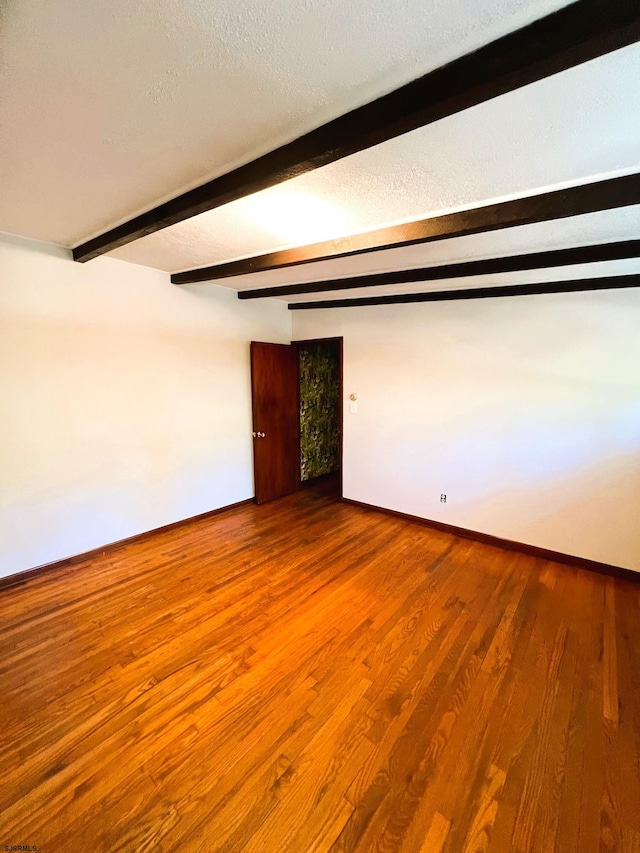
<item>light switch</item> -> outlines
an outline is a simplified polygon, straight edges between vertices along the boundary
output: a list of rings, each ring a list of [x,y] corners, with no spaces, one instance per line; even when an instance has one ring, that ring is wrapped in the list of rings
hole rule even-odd
[[[357,413],[358,409],[358,405],[356,401],[350,401],[349,408],[350,406],[350,413],[355,414],[353,413]]]

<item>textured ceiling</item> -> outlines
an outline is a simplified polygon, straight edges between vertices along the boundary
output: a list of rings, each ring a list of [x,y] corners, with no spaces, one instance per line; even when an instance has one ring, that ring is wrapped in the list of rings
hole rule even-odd
[[[380,0],[346,3],[342,0],[117,0],[105,3],[76,0],[23,0],[1,4],[0,50],[3,79],[0,100],[0,230],[71,246],[168,198],[255,157],[470,50],[567,4],[564,0]]]
[[[640,45],[634,45],[505,95],[216,210],[201,215],[116,250],[115,257],[172,271],[180,270],[365,230],[383,224],[433,215],[456,208],[534,192],[540,189],[585,182],[596,176],[637,171],[640,167]],[[326,205],[328,212],[316,225],[313,220],[314,205]],[[279,206],[287,207],[293,214],[293,223],[279,215]],[[255,215],[259,199],[264,213],[260,220]],[[628,85],[635,77],[637,85]]]
[[[71,246],[265,152],[448,61],[567,4],[566,0],[372,0],[348,5],[340,0],[181,0],[116,0],[106,5],[77,0],[26,0],[5,4],[0,0],[2,75],[0,101],[0,230]],[[640,45],[632,46],[566,71],[280,185],[143,238],[110,253],[113,257],[169,271],[202,266],[502,199],[640,170]],[[244,289],[639,237],[640,207],[632,208],[223,280],[222,286]],[[640,271],[637,261],[627,261],[550,271],[385,287],[374,292],[406,292]],[[284,297],[288,302],[335,298],[327,294]],[[343,296],[368,296],[364,289]]]

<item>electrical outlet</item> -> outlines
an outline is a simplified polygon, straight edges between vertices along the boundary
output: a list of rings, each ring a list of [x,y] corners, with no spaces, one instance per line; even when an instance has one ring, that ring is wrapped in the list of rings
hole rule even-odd
[[[446,503],[447,498],[446,494],[441,494],[440,496],[440,500],[442,503]]]

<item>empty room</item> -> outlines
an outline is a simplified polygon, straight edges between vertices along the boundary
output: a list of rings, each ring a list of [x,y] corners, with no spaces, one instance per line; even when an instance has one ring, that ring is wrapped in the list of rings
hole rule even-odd
[[[636,0],[369,0],[349,4],[335,0],[112,0],[5,0],[0,5],[0,843],[2,851],[168,853],[640,853],[640,6]]]

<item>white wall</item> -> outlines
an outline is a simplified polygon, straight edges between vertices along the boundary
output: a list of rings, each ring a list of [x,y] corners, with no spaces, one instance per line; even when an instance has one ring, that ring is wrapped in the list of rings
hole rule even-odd
[[[110,259],[101,258],[84,265],[74,264],[66,251],[41,243],[0,235],[0,576],[8,575],[253,496],[249,354],[250,339],[289,342],[292,322],[284,304],[239,302],[234,292],[209,286],[174,287],[166,274]]]
[[[73,264],[65,250],[16,238],[0,237],[0,577],[244,499],[253,495],[248,340],[283,342],[294,339],[344,335],[345,395],[358,392],[358,414],[345,413],[345,497],[555,550],[640,571],[640,294],[637,290],[432,304],[291,312],[275,301],[238,301],[233,292],[209,286],[173,287],[165,274],[105,258],[82,265]]]
[[[294,312],[293,339],[343,335],[345,392],[344,493],[348,498],[528,544],[640,571],[640,290],[564,294],[459,302]],[[348,396],[357,392],[359,413],[349,415]],[[447,504],[440,503],[440,493],[447,493]]]

